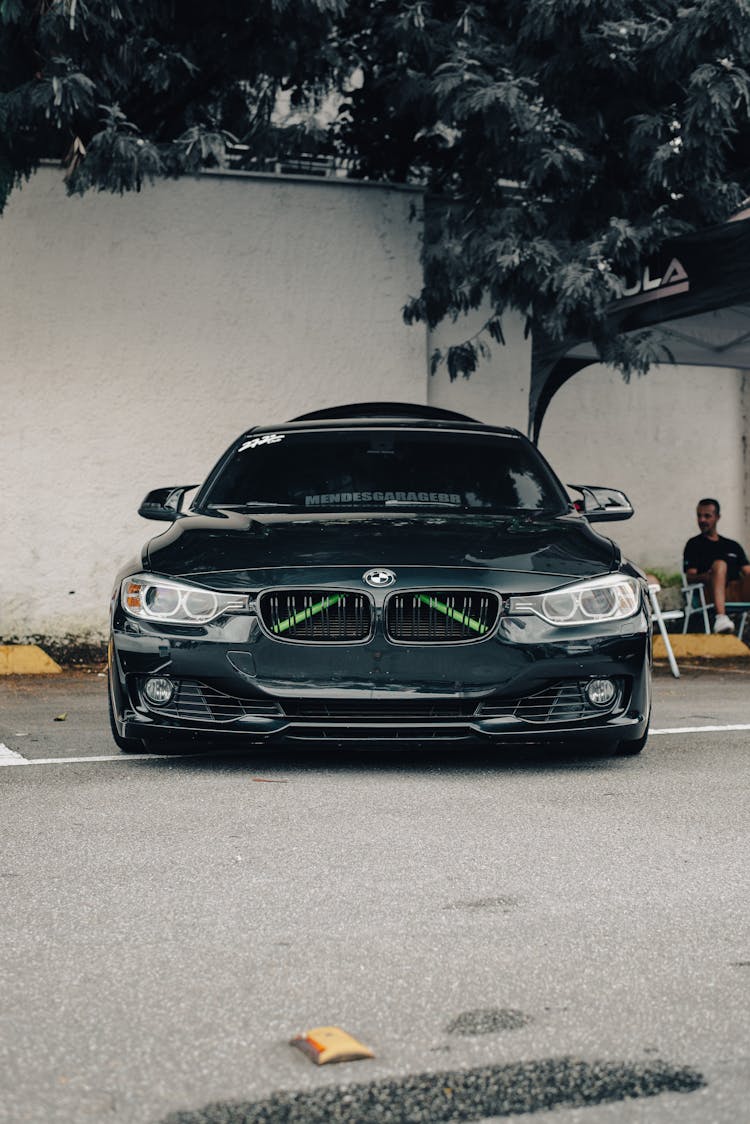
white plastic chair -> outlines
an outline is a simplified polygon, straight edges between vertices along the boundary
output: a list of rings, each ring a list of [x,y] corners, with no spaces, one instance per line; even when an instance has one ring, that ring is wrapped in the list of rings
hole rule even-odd
[[[689,583],[683,571],[681,588],[684,600],[684,615],[683,634],[689,632],[689,621],[691,616],[697,613],[702,615],[705,633],[710,633],[708,610],[713,609],[713,604],[706,602],[704,583]]]
[[[688,583],[683,572],[682,577],[682,591],[684,599],[684,622],[682,632],[686,633],[689,629],[689,620],[692,615],[698,614],[702,616],[705,633],[710,633],[709,611],[714,608],[713,603],[706,602],[705,588],[702,583]],[[749,603],[742,602],[726,601],[726,613],[740,616],[739,626],[736,635],[742,639],[750,607]]]
[[[652,623],[657,625],[665,647],[670,668],[674,677],[679,678],[680,674],[665,621],[681,619],[684,615],[683,611],[678,609],[663,611],[656,596],[662,587],[657,583],[649,583],[648,588],[652,619]]]

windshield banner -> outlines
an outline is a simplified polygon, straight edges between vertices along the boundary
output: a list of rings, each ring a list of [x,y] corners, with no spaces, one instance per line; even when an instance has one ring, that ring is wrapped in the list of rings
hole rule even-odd
[[[458,506],[462,503],[460,494],[438,492],[374,491],[358,491],[327,494],[305,496],[305,507],[325,505],[371,503],[402,503],[449,504]]]

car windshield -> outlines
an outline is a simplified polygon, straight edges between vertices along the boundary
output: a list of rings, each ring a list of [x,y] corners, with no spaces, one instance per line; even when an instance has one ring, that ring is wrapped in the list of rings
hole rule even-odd
[[[433,508],[482,511],[491,514],[567,510],[567,499],[561,487],[533,446],[521,436],[374,428],[345,431],[288,431],[251,435],[242,440],[214,477],[201,501],[202,507],[273,508],[316,510],[354,509]]]

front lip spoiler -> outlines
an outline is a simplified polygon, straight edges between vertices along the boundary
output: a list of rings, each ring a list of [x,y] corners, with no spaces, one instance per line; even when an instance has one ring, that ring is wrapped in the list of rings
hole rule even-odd
[[[640,713],[627,711],[602,722],[590,718],[575,724],[540,724],[520,723],[517,719],[504,717],[464,720],[437,720],[430,722],[383,721],[375,723],[364,720],[305,720],[254,716],[239,720],[233,729],[193,724],[171,725],[138,717],[131,711],[125,715],[123,735],[130,738],[162,739],[236,743],[244,738],[252,742],[291,741],[360,741],[364,742],[445,741],[470,739],[515,742],[581,741],[641,737],[647,730],[647,717]]]

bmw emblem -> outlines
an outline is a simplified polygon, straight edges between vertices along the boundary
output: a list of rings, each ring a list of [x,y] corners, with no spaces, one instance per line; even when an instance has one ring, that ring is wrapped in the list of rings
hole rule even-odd
[[[372,587],[380,588],[389,586],[395,583],[396,577],[395,573],[389,569],[377,568],[370,569],[362,576],[365,583]]]

